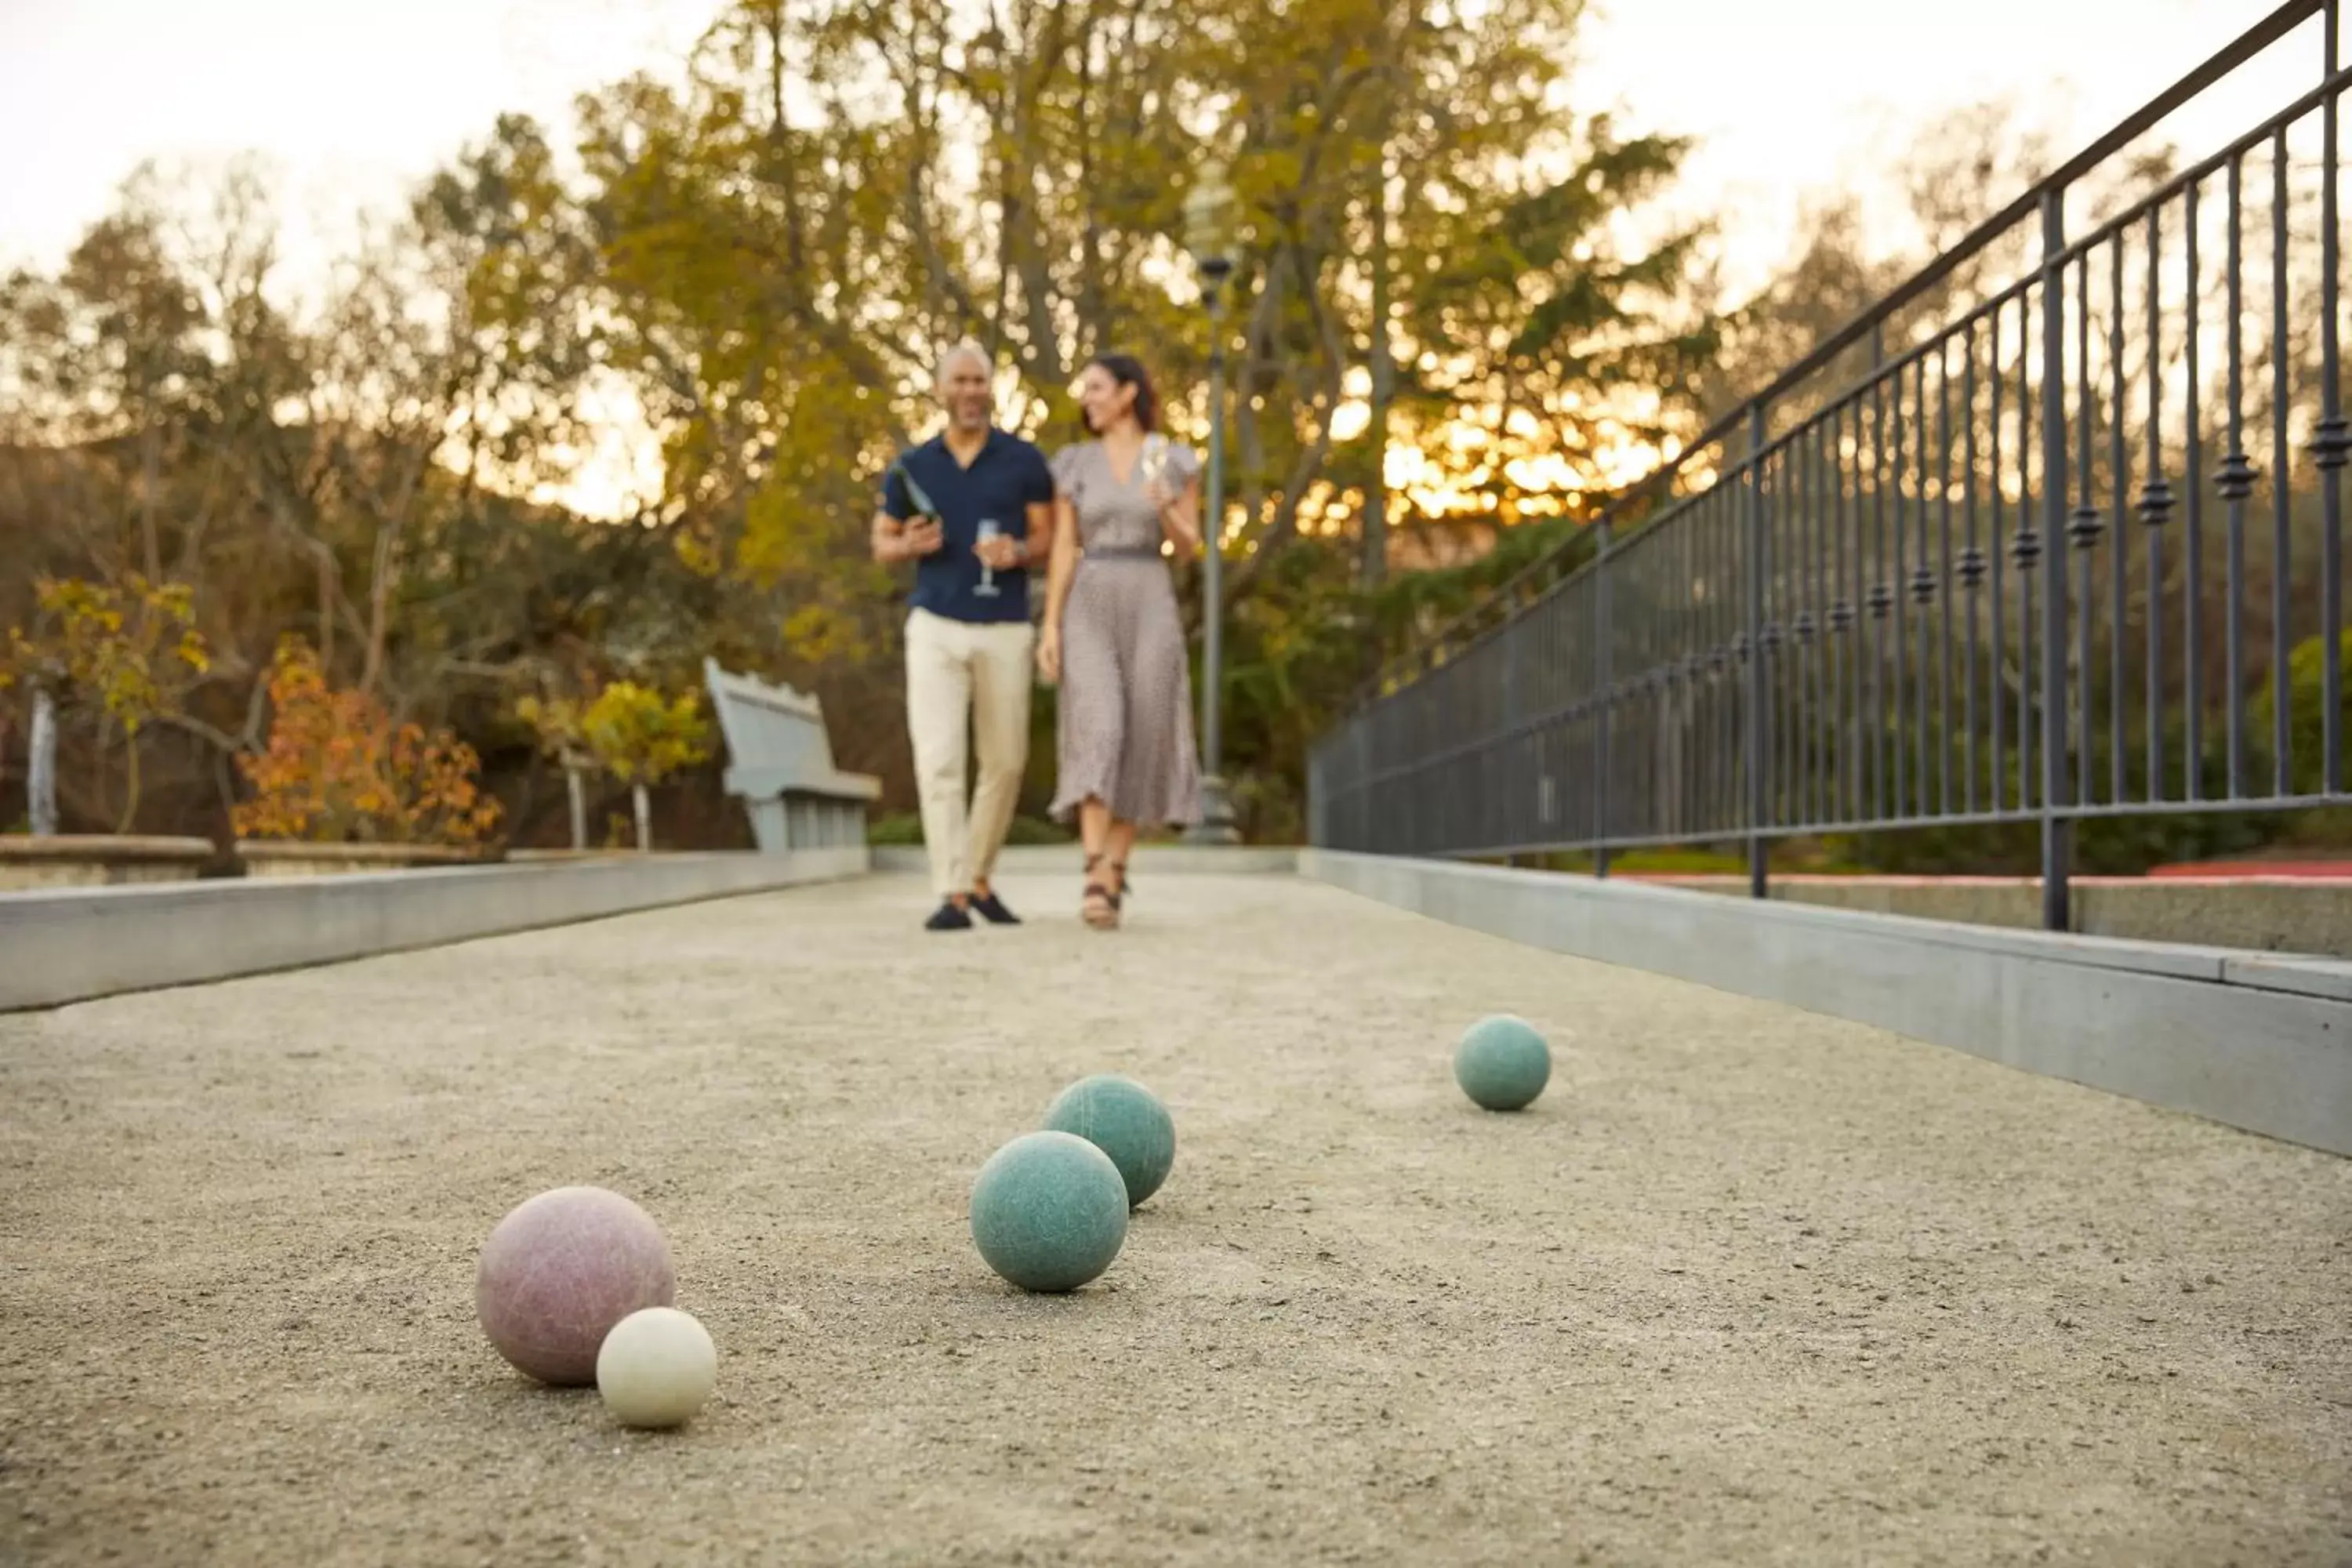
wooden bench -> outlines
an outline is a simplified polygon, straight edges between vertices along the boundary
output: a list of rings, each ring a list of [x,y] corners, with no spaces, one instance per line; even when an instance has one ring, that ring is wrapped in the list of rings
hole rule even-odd
[[[758,849],[765,853],[865,844],[867,806],[880,795],[878,778],[843,772],[835,768],[820,704],[814,697],[722,669],[714,659],[705,658],[706,683],[726,742],[731,764],[723,774],[726,792],[744,802]]]

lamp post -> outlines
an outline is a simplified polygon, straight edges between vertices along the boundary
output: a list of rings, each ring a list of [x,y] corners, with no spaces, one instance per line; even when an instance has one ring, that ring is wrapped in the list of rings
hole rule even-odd
[[[1185,202],[1185,242],[1199,269],[1211,334],[1211,424],[1203,521],[1203,670],[1200,723],[1202,758],[1199,822],[1186,831],[1185,841],[1197,844],[1233,844],[1240,842],[1229,791],[1222,772],[1223,578],[1225,311],[1224,287],[1234,268],[1232,247],[1232,190],[1219,162],[1205,164]]]

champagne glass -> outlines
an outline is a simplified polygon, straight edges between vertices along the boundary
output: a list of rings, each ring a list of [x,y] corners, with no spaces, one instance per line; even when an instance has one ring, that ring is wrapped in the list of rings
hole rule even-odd
[[[984,517],[977,525],[977,540],[982,546],[1003,535],[1003,529],[997,520]],[[993,570],[983,561],[982,580],[974,591],[980,596],[991,597],[999,596],[1002,591],[993,580]]]
[[[1166,466],[1168,443],[1164,436],[1155,432],[1145,437],[1139,456],[1140,476],[1148,493],[1158,484]]]

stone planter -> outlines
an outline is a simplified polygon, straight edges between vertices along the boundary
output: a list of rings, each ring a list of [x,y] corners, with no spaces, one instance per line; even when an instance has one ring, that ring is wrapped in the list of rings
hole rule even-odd
[[[175,881],[197,879],[218,854],[212,841],[197,837],[100,835],[0,835],[0,891]]]
[[[341,875],[421,868],[479,865],[496,862],[503,857],[497,850],[434,845],[361,843],[317,843],[302,841],[239,839],[235,846],[235,856],[248,878],[276,878]]]

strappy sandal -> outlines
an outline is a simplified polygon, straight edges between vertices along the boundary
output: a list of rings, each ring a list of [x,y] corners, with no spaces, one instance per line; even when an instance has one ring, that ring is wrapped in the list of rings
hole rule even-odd
[[[1118,926],[1121,894],[1095,880],[1092,874],[1103,858],[1097,854],[1086,858],[1085,868],[1087,877],[1082,901],[1082,918],[1088,926],[1097,930],[1113,930]]]

